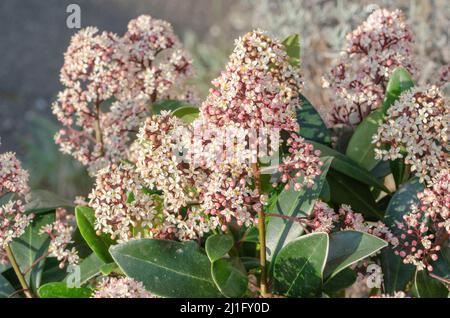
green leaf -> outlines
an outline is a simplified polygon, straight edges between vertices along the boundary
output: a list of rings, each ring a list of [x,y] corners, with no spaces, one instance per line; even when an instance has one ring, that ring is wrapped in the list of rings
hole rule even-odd
[[[108,235],[104,234],[97,236],[95,228],[95,214],[93,209],[89,207],[85,206],[77,206],[75,210],[76,219],[79,231],[88,245],[96,255],[106,263],[114,262],[108,250],[109,248],[114,242]]]
[[[357,274],[352,270],[349,268],[345,268],[333,277],[325,281],[323,288],[324,292],[328,294],[334,294],[340,292],[340,291],[349,287],[355,282],[357,278]]]
[[[424,185],[416,178],[409,181],[401,186],[395,193],[390,201],[385,214],[384,222],[390,229],[394,235],[399,235],[404,232],[396,227],[396,222],[403,222],[403,216],[411,211],[411,205],[419,202],[417,195],[420,191],[421,193],[424,189]]]
[[[179,108],[172,112],[172,115],[179,118],[188,124],[191,123],[198,117],[199,113],[199,108],[194,106],[184,106]]]
[[[110,273],[115,273],[121,275],[123,275],[123,273],[120,269],[117,264],[113,263],[109,263],[107,264],[103,264],[100,268],[100,272],[104,275],[106,276],[112,274]]]
[[[41,298],[88,298],[92,295],[93,289],[85,287],[75,288],[70,288],[63,282],[55,282],[49,283],[44,285],[39,288],[38,293]]]
[[[409,176],[409,174],[407,170],[407,166],[404,161],[403,158],[397,158],[399,159],[389,161],[390,166],[393,177],[397,188],[402,184],[408,180]]]
[[[306,97],[300,94],[300,106],[302,107],[297,108],[296,115],[300,128],[300,135],[305,138],[309,140],[315,141],[319,143],[326,144],[330,144],[331,140],[331,136],[330,132],[325,124],[322,119],[320,115]]]
[[[79,264],[79,282],[80,286],[84,284],[99,274],[100,274],[100,268],[105,264],[94,252],[86,258]],[[64,282],[74,284],[78,283],[77,280],[77,273],[69,273],[64,280]]]
[[[414,86],[414,83],[409,73],[404,69],[399,67],[394,70],[391,76],[387,85],[386,91],[386,95],[381,108],[385,114],[388,109],[400,96],[404,91],[408,90]]]
[[[0,275],[0,298],[8,298],[9,296],[15,292],[15,290],[8,280],[2,275]]]
[[[372,136],[376,134],[379,126],[383,122],[384,118],[383,109],[379,109],[374,111],[359,124],[351,138],[347,148],[346,155],[351,159],[357,163],[363,168],[369,171],[373,169],[379,162],[379,160],[375,159],[375,144],[372,143]]]
[[[435,279],[431,278],[427,273],[426,270],[416,271],[414,285],[414,290],[419,298],[447,298],[449,293],[449,292],[445,285]]]
[[[259,235],[258,228],[253,226],[253,227],[248,228],[245,233],[242,240],[240,241],[244,242],[248,242],[259,243]]]
[[[237,257],[231,258],[223,258],[213,262],[211,266],[211,274],[214,281],[217,287],[224,296],[233,298],[240,297],[246,292],[248,285],[248,279],[247,274],[243,265]]]
[[[247,271],[253,269],[258,268],[260,265],[259,259],[254,257],[251,257],[244,256],[240,257],[242,263]]]
[[[21,237],[15,239],[10,245],[11,249],[22,272],[27,271],[33,264],[36,260],[46,253],[51,239],[45,234],[39,234],[40,229],[45,225],[55,222],[55,213],[49,213],[45,214],[36,215],[30,226],[29,225]],[[45,260],[42,260],[29,271],[25,276],[25,278],[33,290],[37,290],[41,283],[42,274],[44,267]]]
[[[434,269],[433,268],[433,273],[438,276],[448,280],[450,280],[450,249],[449,240],[447,240],[447,241],[443,243],[441,249],[438,253],[438,260],[435,261],[432,265]]]
[[[327,180],[330,187],[331,201],[337,205],[344,204],[350,205],[354,211],[360,213],[370,220],[379,220],[383,218],[383,213],[377,209],[376,203],[368,187],[364,184],[343,174],[331,169],[327,176]]]
[[[10,268],[11,268],[10,264],[6,263],[8,264],[0,264],[0,274],[9,269]]]
[[[288,217],[304,217],[310,215],[317,199],[322,190],[328,170],[333,158],[326,157],[322,159],[324,164],[321,168],[322,174],[316,177],[313,188],[302,187],[299,191],[295,191],[292,186],[289,190],[283,190],[278,196],[276,201],[268,208],[267,212],[273,214],[277,214]],[[284,246],[301,235],[303,232],[303,226],[298,222],[278,217],[268,217],[268,221],[266,229],[266,235],[267,257],[269,261],[274,258]]]
[[[168,111],[172,112],[182,107],[190,106],[194,106],[184,101],[174,100],[161,100],[159,101],[158,101],[152,105],[151,106],[152,112],[155,114],[160,114],[162,110],[163,111]]]
[[[404,91],[409,89],[414,85],[412,80],[407,71],[401,68],[394,69],[394,71],[389,81],[387,86],[385,99],[382,105],[379,109],[374,111],[359,124],[349,142],[346,153],[348,157],[358,163],[362,167],[370,171],[376,166],[379,161],[375,159],[375,146],[372,142],[372,136],[376,134],[379,126],[383,122],[388,109],[400,96]]]
[[[205,245],[205,249],[208,256],[211,262],[213,262],[221,258],[227,254],[234,245],[234,241],[232,236],[228,235],[212,235],[207,238]]]
[[[329,182],[325,180],[324,184],[322,188],[322,190],[320,194],[320,199],[325,202],[329,202],[331,199],[330,187],[328,183]]]
[[[390,246],[387,248],[382,250],[380,257],[381,265],[383,273],[384,286],[386,294],[393,294],[397,291],[403,291],[412,279],[414,275],[415,270],[415,266],[408,264],[404,264],[402,258],[394,253]]]
[[[171,111],[172,115],[181,119],[186,123],[190,123],[194,121],[198,116],[199,112],[199,108],[184,101],[174,100],[163,100],[155,103],[151,106],[152,112],[155,114],[159,114],[163,111]]]
[[[343,154],[333,149],[319,143],[312,141],[308,141],[313,145],[315,149],[320,150],[322,156],[330,156],[334,158],[331,167],[335,170],[364,184],[375,187],[387,193],[391,193],[382,182],[368,171],[360,166],[355,162]]]
[[[42,275],[41,284],[42,285],[52,282],[61,281],[64,279],[67,274],[67,272],[65,268],[61,268],[59,267],[60,261],[53,257],[50,257],[46,259],[45,264]]]
[[[300,64],[300,39],[298,34],[293,34],[284,39],[282,43],[289,58],[289,63],[293,66],[299,66]]]
[[[25,208],[28,213],[32,213],[37,214],[52,211],[59,207],[68,208],[74,207],[72,201],[64,199],[59,197],[55,194],[51,192],[44,190],[34,190],[30,192],[30,196],[29,203],[26,204]]]
[[[2,206],[12,200],[16,197],[16,194],[11,192],[3,194],[0,198],[0,206]]]
[[[404,232],[398,229],[395,222],[403,222],[403,216],[411,211],[411,205],[418,202],[417,194],[422,191],[423,191],[424,187],[417,179],[412,179],[407,183],[403,184],[395,193],[390,201],[385,213],[384,222],[389,228],[394,235],[399,236]],[[399,256],[394,254],[391,248],[386,248],[381,253],[381,264],[383,272],[385,289],[387,293],[392,294],[397,291],[405,290],[406,286],[413,278],[415,270],[415,266],[403,263],[403,259]]]
[[[350,230],[335,232],[330,235],[330,246],[327,260],[324,272],[324,277],[330,279],[336,276],[339,272],[353,264],[371,255],[386,246],[387,246],[387,242],[375,236],[362,232]]]
[[[110,251],[115,261],[126,275],[137,280],[142,282],[148,290],[158,296],[165,297],[190,297],[194,298],[201,297],[220,297],[220,292],[216,287],[211,277],[210,268],[210,262],[207,256],[201,253],[196,244],[154,239],[143,239],[139,240],[134,240],[110,247]]]
[[[319,295],[321,290],[324,266],[327,258],[329,243],[328,235],[326,233],[318,232],[302,236],[296,240],[291,242],[283,248],[275,258],[273,274],[274,280],[274,292],[291,297],[315,297]]]

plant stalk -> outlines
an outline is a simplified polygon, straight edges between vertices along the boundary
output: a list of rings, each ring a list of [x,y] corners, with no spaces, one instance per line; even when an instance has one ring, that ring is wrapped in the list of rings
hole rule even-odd
[[[103,136],[101,128],[100,119],[100,102],[97,102],[95,106],[96,108],[96,116],[95,127],[94,125],[95,131],[96,141],[97,145],[101,145],[100,146],[101,155],[105,154],[104,153]]]
[[[7,245],[5,249],[7,253],[7,256],[10,262],[19,281],[23,289],[24,295],[28,298],[33,298],[33,296],[31,292],[24,276],[20,270],[20,268],[18,265],[14,255],[9,245]]]
[[[266,241],[265,218],[265,213],[262,206],[258,212],[258,230],[259,234],[260,256],[260,265],[261,271],[260,288],[260,292],[262,297],[267,297],[267,277],[266,254]],[[255,188],[258,194],[261,195],[261,182],[260,171],[257,163],[253,163],[252,168],[254,176],[255,184]]]

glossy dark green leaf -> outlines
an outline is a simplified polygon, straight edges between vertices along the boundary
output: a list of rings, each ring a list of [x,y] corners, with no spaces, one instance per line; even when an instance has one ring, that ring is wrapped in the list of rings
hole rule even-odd
[[[30,286],[33,290],[37,290],[41,283],[42,274],[45,260],[43,260],[34,266],[33,269],[29,270],[36,260],[46,253],[50,242],[48,235],[38,233],[42,227],[55,221],[55,213],[49,213],[45,214],[42,214],[36,215],[30,226],[28,226],[23,235],[15,240],[10,244],[11,249],[22,272],[28,271],[25,277]]]
[[[152,112],[155,114],[160,114],[162,110],[163,111],[168,111],[172,112],[182,107],[190,106],[194,106],[184,101],[176,100],[160,100],[162,101],[158,101],[152,105],[151,106]]]
[[[234,257],[232,258],[225,258],[219,259],[215,261],[211,264],[211,273],[213,280],[220,291],[225,297],[229,297],[234,298],[243,296],[247,289],[248,285],[248,279],[247,274],[244,267],[239,258]]]
[[[395,102],[404,91],[408,90],[414,86],[414,83],[412,79],[410,74],[404,69],[399,67],[395,69],[390,78],[386,90],[386,95],[381,108],[385,113],[389,107]]]
[[[380,256],[381,264],[383,273],[384,287],[386,294],[393,294],[397,291],[403,291],[412,279],[414,275],[415,271],[415,266],[408,264],[404,264],[403,260],[400,256],[396,255],[390,246],[382,250]]]
[[[4,193],[1,197],[0,195],[0,206],[1,206],[5,204],[14,199],[15,199],[16,195],[15,193],[10,192],[5,194]]]
[[[201,297],[218,297],[221,295],[219,291],[216,287],[211,277],[210,268],[211,264],[207,256],[202,253],[196,245],[189,242],[183,243],[172,241],[153,239],[141,239],[131,241],[113,246],[111,246],[110,251],[115,261],[126,275],[143,283],[149,291],[158,296],[165,297],[190,297],[194,298]]]
[[[108,237],[106,234],[99,235],[96,234],[95,225],[95,214],[93,209],[89,207],[85,206],[77,206],[75,210],[77,224],[80,232],[86,242],[92,250],[102,260],[107,263],[114,262],[108,250],[110,246],[115,242]]]
[[[328,294],[334,294],[339,292],[351,286],[355,282],[357,278],[357,274],[352,270],[349,268],[345,268],[333,277],[325,281],[323,287],[323,291]]]
[[[339,272],[353,264],[369,256],[387,246],[387,242],[375,236],[362,232],[350,230],[346,230],[330,234],[330,240],[329,251],[324,273],[324,277],[330,279],[337,275]]]
[[[260,262],[258,258],[254,257],[251,257],[243,256],[241,257],[240,258],[242,263],[247,271],[253,269],[257,268],[260,266]]]
[[[384,222],[390,229],[395,235],[399,235],[404,232],[396,227],[396,222],[403,222],[403,216],[411,211],[411,205],[419,202],[418,201],[417,194],[424,190],[424,186],[417,178],[413,178],[407,183],[403,184],[395,193],[390,201],[385,214]]]
[[[212,235],[207,238],[205,245],[205,249],[208,256],[211,262],[213,262],[221,258],[227,254],[233,246],[234,242],[232,235]]]
[[[123,273],[120,269],[117,264],[113,263],[107,263],[109,264],[104,264],[100,267],[100,271],[102,274],[106,276],[111,274],[113,273],[123,275]]]
[[[331,196],[330,187],[328,183],[329,182],[325,180],[324,185],[323,184],[322,190],[319,197],[320,197],[321,200],[325,202],[329,202],[331,200]]]
[[[244,242],[248,242],[259,243],[259,235],[257,227],[251,227],[247,229],[242,240]]]
[[[316,149],[320,150],[322,156],[330,156],[334,158],[331,167],[335,170],[343,174],[371,187],[375,187],[387,193],[390,192],[380,180],[374,176],[368,171],[360,166],[355,162],[343,154],[333,149],[319,143],[313,141],[309,141]]]
[[[42,275],[41,284],[42,285],[52,282],[55,282],[64,280],[64,279],[67,274],[66,268],[61,268],[59,267],[60,261],[53,257],[50,257],[46,259],[45,264]]]
[[[327,233],[318,232],[302,236],[284,247],[275,258],[274,263],[273,275],[274,279],[274,293],[281,294],[290,297],[315,297],[319,295],[321,290],[324,266],[327,259],[329,241]]]
[[[276,201],[267,208],[267,213],[276,214],[288,217],[304,217],[310,215],[315,203],[321,192],[329,168],[333,158],[323,157],[322,175],[316,177],[313,188],[302,187],[299,191],[295,191],[292,186],[289,190],[283,190],[278,196]],[[298,222],[284,218],[272,216],[268,217],[268,221],[266,229],[266,235],[267,257],[269,260],[273,259],[284,246],[301,235],[304,229],[302,225]]]
[[[422,270],[420,271],[416,271],[415,277],[414,284],[413,288],[418,297],[423,298],[447,298],[449,293],[448,289],[442,283],[435,279],[429,276],[426,270]]]
[[[369,171],[373,169],[379,162],[379,160],[375,159],[375,144],[372,143],[372,136],[376,134],[379,126],[384,121],[384,114],[382,108],[374,111],[361,122],[358,126],[351,138],[347,148],[346,155],[358,164],[363,168]]]
[[[16,291],[14,289],[13,287],[7,279],[2,275],[0,275],[0,298],[7,298]]]
[[[434,269],[433,268],[433,273],[438,276],[448,280],[450,280],[450,249],[449,240],[448,240],[442,244],[441,249],[437,255],[438,255],[438,260],[435,261],[432,265]]]
[[[11,267],[10,264],[0,264],[0,274],[7,270]]]
[[[69,273],[63,281],[70,285],[77,286],[79,283],[79,286],[83,285],[91,279],[100,274],[100,269],[105,263],[94,253],[93,253],[81,261],[78,267],[73,267],[71,272],[68,269]]]
[[[91,288],[84,287],[76,288],[70,288],[63,282],[55,282],[49,283],[44,285],[40,287],[38,293],[41,298],[88,298],[92,295],[93,291]]]
[[[395,193],[390,201],[385,213],[384,222],[395,236],[400,236],[403,232],[396,227],[396,222],[403,222],[403,216],[411,211],[411,205],[418,202],[417,194],[424,189],[423,185],[417,179],[414,179],[402,185]],[[397,291],[401,291],[405,289],[408,283],[413,279],[415,271],[415,266],[403,263],[403,259],[399,256],[395,255],[390,247],[385,249],[381,253],[381,262],[384,278],[384,282],[386,293],[392,294]]]
[[[289,58],[289,63],[293,66],[299,66],[300,64],[300,38],[298,34],[293,34],[284,39],[282,43],[284,46],[287,54]]]
[[[407,166],[404,161],[403,158],[400,158],[389,162],[390,164],[391,171],[397,188],[402,184],[408,180],[409,176],[409,174],[407,170]]]
[[[55,210],[57,208],[61,207],[65,208],[69,208],[73,207],[73,202],[69,200],[64,199],[51,192],[44,190],[34,190],[30,192],[30,198],[28,202],[25,207],[27,213],[32,213],[37,214]]]
[[[364,184],[343,174],[333,170],[330,170],[327,177],[327,180],[330,187],[331,201],[337,205],[344,204],[350,205],[354,211],[362,214],[369,220],[379,220],[383,218],[383,213],[377,209],[376,203],[368,187]]]
[[[199,108],[194,106],[184,106],[179,108],[172,112],[172,115],[179,118],[185,122],[188,123],[192,123],[199,115]]]
[[[330,144],[331,140],[331,134],[320,115],[312,105],[307,98],[302,95],[300,97],[300,106],[296,112],[297,121],[300,126],[300,135],[305,138],[309,140],[315,141],[319,143],[326,144]]]

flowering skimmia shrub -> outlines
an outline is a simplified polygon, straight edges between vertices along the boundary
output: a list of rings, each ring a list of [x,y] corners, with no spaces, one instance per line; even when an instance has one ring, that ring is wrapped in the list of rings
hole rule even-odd
[[[194,90],[186,85],[193,73],[191,61],[169,23],[143,15],[132,21],[122,36],[88,27],[74,35],[67,50],[60,77],[64,88],[51,108],[63,127],[54,138],[62,150],[85,165],[94,182],[88,196],[65,201],[45,191],[28,190],[28,176],[13,153],[0,154],[0,295],[35,297],[139,298],[182,297],[302,297],[343,297],[357,285],[365,287],[365,297],[448,297],[450,284],[449,105],[444,86],[448,85],[444,73],[438,86],[414,86],[413,76],[421,71],[413,66],[413,36],[400,11],[378,10],[347,36],[342,55],[328,75],[325,83],[333,90],[333,124],[352,127],[346,136],[326,126],[318,112],[302,93],[303,82],[298,34],[280,40],[259,29],[238,37],[229,59],[202,102],[197,102]]]

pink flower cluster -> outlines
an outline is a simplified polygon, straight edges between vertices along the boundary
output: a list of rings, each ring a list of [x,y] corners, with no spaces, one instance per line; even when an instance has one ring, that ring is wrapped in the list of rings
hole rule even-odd
[[[422,192],[418,194],[419,203],[412,206],[410,213],[404,216],[404,222],[397,224],[398,228],[403,231],[400,237],[400,243],[395,253],[403,258],[404,263],[416,265],[419,270],[427,269],[430,273],[433,269],[432,263],[439,258],[438,253],[444,246],[450,235],[450,170],[446,169],[436,176],[431,187],[427,188]]]
[[[402,158],[415,174],[423,182],[429,183],[434,176],[444,169],[449,167],[450,159],[449,155],[450,147],[448,143],[450,134],[450,108],[448,104],[448,99],[436,86],[426,88],[416,87],[403,93],[398,100],[388,109],[386,121],[379,126],[377,134],[373,136],[373,141],[376,145],[375,154],[376,159],[391,160]]]
[[[327,232],[349,230],[355,230],[371,234],[385,240],[393,246],[395,247],[399,244],[399,240],[392,233],[385,224],[380,221],[374,223],[366,222],[363,216],[359,213],[355,213],[349,205],[342,205],[337,213],[325,203],[321,201],[317,201],[314,207],[312,215],[312,220],[308,220],[306,224],[315,232]]]
[[[83,164],[88,166],[92,175],[110,162],[117,162],[125,157],[130,140],[148,113],[147,106],[157,100],[177,96],[177,91],[191,70],[191,61],[182,49],[178,38],[174,35],[171,25],[164,21],[153,19],[148,16],[141,16],[129,23],[127,32],[121,37],[109,32],[99,33],[95,27],[85,28],[74,35],[65,56],[64,64],[61,70],[61,81],[65,88],[58,96],[57,100],[52,106],[56,118],[66,127],[55,135],[56,143],[60,145],[61,151],[72,155]]]
[[[96,289],[92,297],[93,298],[154,298],[156,297],[146,290],[142,282],[139,282],[131,278],[125,277],[120,278],[114,277],[104,277],[102,281],[97,284]]]
[[[57,220],[51,224],[47,224],[41,228],[39,233],[48,235],[50,238],[50,242],[48,250],[50,256],[55,257],[60,262],[59,267],[63,269],[66,264],[78,264],[79,260],[78,252],[75,247],[69,248],[69,245],[73,244],[72,236],[75,230],[75,220],[74,215],[68,214],[66,210],[59,208],[56,212]]]
[[[20,237],[33,219],[33,214],[25,214],[25,210],[24,201],[25,197],[29,191],[28,184],[28,172],[22,168],[14,153],[9,152],[0,154],[0,199],[9,194],[14,194],[13,200],[0,205],[0,263],[7,263],[5,247],[15,238]]]
[[[281,129],[289,132],[290,137],[286,140],[288,151],[279,167],[280,180],[275,180],[275,186],[280,181],[288,188],[292,185],[298,191],[303,185],[312,187],[314,178],[321,173],[319,152],[297,135],[299,129],[295,116],[295,107],[298,103],[299,90],[301,86],[300,77],[290,65],[282,44],[257,31],[248,34],[238,40],[226,71],[214,83],[215,87],[200,108],[200,116],[191,126],[166,112],[148,117],[138,133],[136,142],[130,147],[130,164],[112,165],[100,171],[97,176],[96,187],[90,195],[90,206],[95,210],[98,230],[123,240],[138,236],[149,237],[174,238],[182,240],[198,238],[215,229],[225,230],[230,222],[234,221],[239,225],[249,226],[257,222],[257,215],[267,201],[260,189],[261,169],[256,159],[263,146],[269,146],[265,136],[278,135]],[[270,143],[269,155],[279,151],[278,139]]]
[[[396,67],[403,67],[413,74],[414,70],[411,59],[411,53],[412,35],[408,27],[405,23],[404,17],[400,10],[396,10],[391,12],[384,9],[378,9],[370,15],[366,21],[352,32],[347,35],[347,43],[344,51],[334,67],[324,81],[324,87],[330,87],[335,91],[335,96],[332,101],[333,107],[330,120],[335,125],[341,124],[355,126],[374,110],[379,107],[384,97],[387,84],[391,74]]]
[[[289,64],[289,60],[282,44],[271,38],[261,31],[253,31],[236,40],[236,46],[224,71],[221,76],[213,81],[214,88],[210,89],[210,93],[201,108],[202,117],[211,124],[221,127],[233,123],[245,128],[249,127],[256,128],[260,126],[278,128],[290,131],[298,131],[298,125],[295,118],[295,108],[298,103],[298,96],[302,84],[299,72]]]

